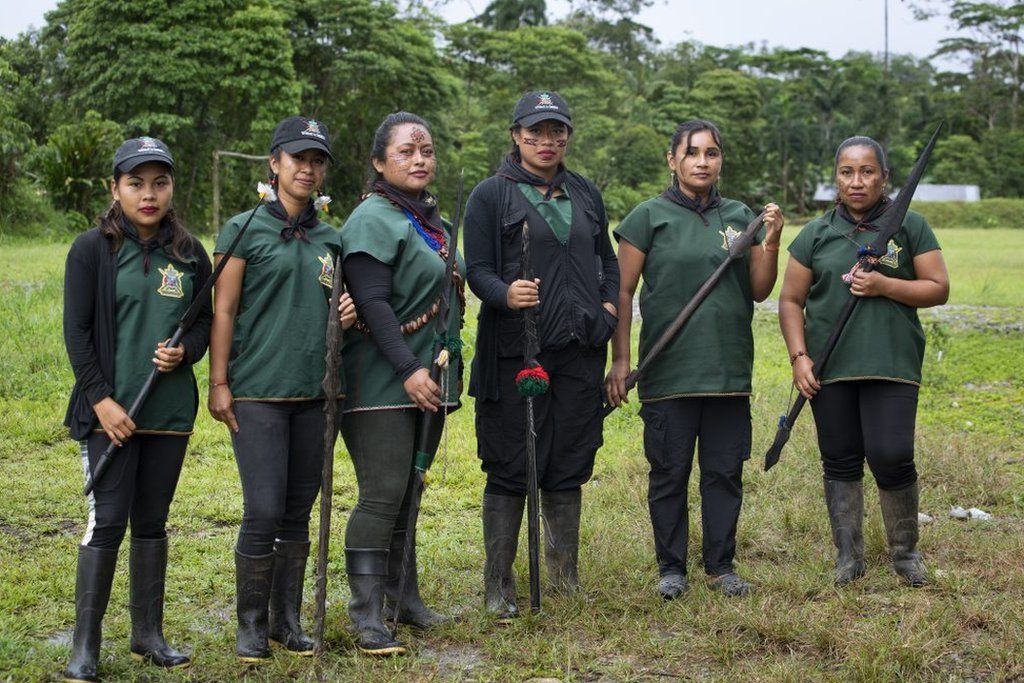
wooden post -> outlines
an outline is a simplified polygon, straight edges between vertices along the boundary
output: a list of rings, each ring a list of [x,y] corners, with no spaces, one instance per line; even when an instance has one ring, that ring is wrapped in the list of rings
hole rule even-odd
[[[212,178],[212,189],[213,193],[212,202],[212,216],[213,224],[211,232],[217,232],[221,226],[220,213],[220,158],[224,157],[237,158],[249,161],[266,161],[268,156],[247,154],[237,152],[222,150],[214,150],[213,155]]]

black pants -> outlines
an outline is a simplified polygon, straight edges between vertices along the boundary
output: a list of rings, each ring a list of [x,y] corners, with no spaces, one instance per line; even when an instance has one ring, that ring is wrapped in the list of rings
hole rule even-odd
[[[345,541],[347,548],[389,548],[393,530],[406,529],[413,479],[413,461],[418,442],[422,411],[410,409],[371,410],[346,413],[342,425],[342,434],[355,468],[359,492],[358,501],[349,518]],[[436,453],[444,422],[442,413],[438,413],[431,426],[429,449]]]
[[[914,436],[919,387],[905,383],[881,380],[839,381],[823,386],[811,401],[825,478],[840,481],[861,481],[866,460],[879,488],[886,490],[900,490],[916,482],[917,474],[914,462]]]
[[[90,511],[87,528],[81,544],[96,548],[112,550],[118,549],[130,520],[133,537],[143,539],[163,539],[166,535],[166,522],[181,470],[189,437],[185,435],[165,435],[135,434],[115,453],[113,461],[104,476],[99,480],[89,498]],[[94,433],[79,443],[84,468],[87,464],[92,472],[97,461],[110,442],[105,433]]]
[[[694,446],[698,443],[704,569],[710,576],[733,572],[736,528],[742,503],[742,467],[751,450],[751,422],[748,396],[688,397],[643,403],[640,412],[645,424],[643,449],[650,465],[648,500],[660,573],[686,573],[689,529],[688,504],[688,483],[692,466]]]
[[[309,539],[308,527],[311,509],[320,487],[323,458],[324,400],[272,402],[242,401],[234,403],[234,411],[240,430],[232,435],[232,442],[243,491],[243,517],[236,549],[245,555],[259,556],[271,553],[275,539],[304,542]]]
[[[596,452],[602,444],[602,384],[606,353],[575,344],[563,349],[542,351],[537,358],[551,378],[549,391],[533,399],[536,434],[537,467],[539,488],[548,491],[564,491],[578,488],[591,478]],[[487,477],[486,493],[522,497],[526,492],[526,402],[515,387],[515,376],[523,367],[522,358],[499,358],[498,363],[501,397],[498,401],[476,401],[476,429],[479,457]]]

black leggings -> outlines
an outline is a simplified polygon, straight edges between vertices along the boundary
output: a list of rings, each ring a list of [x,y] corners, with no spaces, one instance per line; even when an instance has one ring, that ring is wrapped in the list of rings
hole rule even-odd
[[[916,482],[917,474],[914,462],[914,434],[919,387],[911,384],[883,380],[838,381],[824,386],[811,401],[825,478],[840,481],[861,481],[866,460],[879,488],[885,490],[900,490]]]
[[[262,556],[272,552],[275,539],[303,542],[308,541],[310,512],[320,487],[323,458],[324,423],[324,400],[273,402],[237,401],[233,408],[240,430],[232,435],[232,442],[243,491],[243,516],[236,548],[238,552],[251,556]]]
[[[185,435],[136,434],[115,451],[111,466],[98,482],[89,498],[90,507],[88,525],[81,544],[100,549],[117,550],[124,536],[130,519],[133,537],[143,539],[163,539],[166,535],[166,521],[181,470],[189,437]],[[79,441],[84,473],[87,462],[91,472],[110,442],[105,433],[94,433],[85,440]]]
[[[356,411],[345,414],[342,424],[342,432],[347,449],[353,461],[358,485],[358,501],[350,516],[346,532],[345,543],[347,548],[389,548],[393,530],[406,528],[413,472],[413,459],[418,440],[419,425],[422,414],[420,410],[409,408]],[[430,448],[436,451],[443,427],[443,416],[439,413],[431,427]]]

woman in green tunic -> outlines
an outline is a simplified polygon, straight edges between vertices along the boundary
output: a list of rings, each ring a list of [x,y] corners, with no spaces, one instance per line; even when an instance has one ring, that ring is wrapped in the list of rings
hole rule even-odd
[[[917,587],[927,581],[925,567],[918,551],[918,479],[914,461],[915,419],[925,339],[916,309],[942,304],[948,298],[949,280],[938,242],[924,218],[911,210],[872,271],[850,270],[858,260],[858,249],[875,241],[878,229],[872,223],[889,205],[884,190],[890,173],[884,150],[876,141],[863,136],[847,139],[838,148],[835,159],[836,207],[806,225],[789,247],[790,256],[780,297],[780,323],[790,355],[794,384],[812,405],[824,473],[824,490],[834,544],[837,550],[835,584],[843,585],[864,574],[862,479],[865,459],[875,478],[894,571],[909,584]],[[862,298],[831,353],[823,376],[815,380],[812,361],[822,348],[850,294]]]
[[[87,479],[111,441],[119,447],[106,476],[98,481],[89,497],[89,521],[78,551],[75,624],[71,659],[64,674],[65,681],[97,681],[102,619],[108,602],[120,544],[131,521],[130,573],[131,656],[167,668],[189,667],[189,657],[167,645],[161,630],[168,549],[166,522],[199,404],[192,366],[206,353],[212,313],[209,298],[201,302],[197,319],[176,348],[167,348],[168,337],[211,273],[210,261],[201,243],[185,230],[171,207],[174,187],[174,163],[169,150],[160,140],[144,137],[125,141],[114,156],[111,207],[95,228],[77,237],[66,259],[64,302],[64,336],[75,380],[65,422],[78,442]],[[156,364],[161,375],[140,412],[132,420],[127,410]]]
[[[259,208],[216,284],[216,305],[211,338],[209,405],[212,416],[229,427],[243,490],[243,518],[236,547],[237,655],[242,662],[258,662],[269,658],[269,639],[296,655],[312,655],[314,643],[304,634],[299,622],[304,577],[309,548],[309,515],[320,486],[323,454],[325,343],[333,265],[340,250],[338,230],[318,219],[318,205],[313,196],[323,183],[331,153],[326,126],[315,120],[295,115],[277,125],[270,147],[269,167],[278,198]],[[218,263],[244,224],[246,213],[229,219],[218,236],[215,252]],[[339,310],[343,327],[355,322],[354,305],[346,295]]]
[[[687,590],[688,501],[687,491],[695,441],[699,446],[704,568],[714,589],[731,596],[747,594],[750,586],[734,572],[736,528],[742,502],[742,465],[751,453],[751,423],[749,401],[753,355],[751,324],[753,302],[765,299],[774,287],[783,216],[776,204],[766,206],[765,227],[755,238],[755,246],[729,269],[682,330],[644,372],[638,388],[644,425],[644,450],[650,465],[648,498],[660,575],[658,590],[668,600]],[[613,339],[613,365],[606,382],[609,401],[616,406],[626,400],[625,379],[631,367],[630,342],[633,297],[641,274],[644,280],[640,298],[642,321],[639,352],[642,358],[701,285],[726,258],[730,242],[756,216],[742,203],[721,197],[716,185],[724,162],[720,131],[710,121],[692,120],[678,126],[666,157],[674,180],[664,193],[637,206],[616,229],[621,275],[619,323]]]
[[[345,276],[359,313],[359,323],[344,336],[343,361],[349,388],[341,430],[356,471],[360,496],[346,528],[346,562],[351,595],[349,610],[360,651],[371,655],[403,654],[406,650],[383,622],[401,605],[397,621],[424,630],[446,620],[425,606],[419,594],[415,546],[409,558],[403,596],[399,594],[406,535],[416,533],[406,525],[413,482],[413,462],[422,410],[435,413],[431,450],[437,447],[445,413],[458,406],[461,383],[461,362],[453,360],[437,385],[428,375],[435,334],[434,321],[443,287],[449,236],[442,223],[435,198],[426,189],[435,176],[436,160],[429,124],[414,114],[400,112],[387,116],[376,131],[373,144],[370,191],[345,223],[342,234]],[[452,304],[448,338],[458,338],[464,305],[457,298]],[[455,279],[461,300],[463,263],[459,259]]]

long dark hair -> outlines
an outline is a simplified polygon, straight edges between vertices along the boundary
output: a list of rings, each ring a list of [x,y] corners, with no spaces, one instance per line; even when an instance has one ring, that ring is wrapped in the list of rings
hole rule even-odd
[[[705,131],[709,132],[712,136],[713,140],[720,150],[724,151],[721,132],[715,124],[710,121],[701,119],[692,119],[679,124],[673,134],[670,141],[669,152],[673,157],[676,153],[679,146],[685,142],[686,149],[689,149],[693,133]]]
[[[161,221],[160,229],[169,230],[171,235],[170,247],[172,255],[180,261],[190,258],[193,254],[193,238],[177,215],[173,208],[169,208],[167,212]],[[122,226],[123,210],[118,200],[113,200],[106,213],[99,217],[97,226],[101,234],[110,240],[112,252],[118,252],[124,242],[124,234]],[[116,185],[125,173],[116,169],[113,180]]]
[[[430,124],[420,116],[406,111],[398,111],[387,115],[378,126],[374,135],[367,175],[366,192],[371,192],[373,183],[383,178],[382,174],[376,170],[371,161],[375,160],[383,163],[387,161],[386,151],[391,140],[393,128],[405,124],[415,124],[423,126],[433,138],[433,134]]]
[[[847,138],[838,147],[836,151],[833,175],[838,171],[838,164],[841,153],[846,149],[852,147],[867,147],[873,150],[880,168],[887,179],[890,171],[887,156],[881,144],[872,138],[867,136],[860,135]]]

